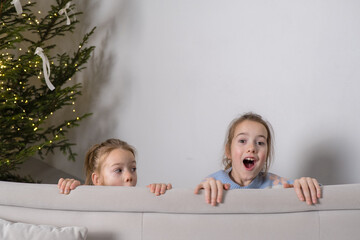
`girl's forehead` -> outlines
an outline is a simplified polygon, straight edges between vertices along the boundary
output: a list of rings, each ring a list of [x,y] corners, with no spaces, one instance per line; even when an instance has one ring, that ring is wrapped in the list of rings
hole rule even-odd
[[[268,132],[265,126],[261,123],[254,121],[249,120],[245,120],[237,124],[235,129],[234,136],[236,136],[240,134],[245,134],[260,135],[265,137],[266,139],[268,136]]]
[[[104,163],[112,165],[113,164],[131,164],[136,163],[135,157],[132,152],[129,151],[124,149],[119,148],[111,151],[106,157]]]

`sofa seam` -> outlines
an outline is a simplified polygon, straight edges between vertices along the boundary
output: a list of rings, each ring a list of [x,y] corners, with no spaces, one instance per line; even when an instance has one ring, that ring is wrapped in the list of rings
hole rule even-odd
[[[144,212],[142,212],[141,217],[141,238],[139,239],[143,240],[143,234],[144,228],[143,227],[144,223],[143,225],[144,221]]]
[[[318,215],[317,213],[318,217],[318,239],[321,240],[321,220],[320,211],[317,211]]]

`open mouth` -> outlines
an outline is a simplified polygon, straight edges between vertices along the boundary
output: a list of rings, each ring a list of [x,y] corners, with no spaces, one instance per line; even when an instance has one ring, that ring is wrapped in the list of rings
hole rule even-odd
[[[252,170],[255,164],[255,159],[251,158],[245,158],[243,161],[243,163],[246,169],[248,170]]]

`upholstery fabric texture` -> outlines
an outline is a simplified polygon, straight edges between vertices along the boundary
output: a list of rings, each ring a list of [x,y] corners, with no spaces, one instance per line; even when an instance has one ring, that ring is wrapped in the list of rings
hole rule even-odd
[[[165,195],[156,196],[144,187],[80,186],[68,195],[60,194],[56,184],[37,184],[0,182],[0,219],[13,222],[25,223],[33,225],[48,225],[61,228],[71,226],[88,228],[87,239],[92,240],[96,239],[115,240],[120,239],[133,240],[148,240],[213,239],[250,239],[254,240],[273,239],[349,240],[358,239],[360,235],[360,184],[351,184],[322,186],[323,197],[318,204],[310,206],[303,202],[299,201],[293,189],[238,189],[225,192],[223,203],[214,207],[205,203],[203,190],[198,196],[193,193],[193,189],[175,188],[167,191]]]

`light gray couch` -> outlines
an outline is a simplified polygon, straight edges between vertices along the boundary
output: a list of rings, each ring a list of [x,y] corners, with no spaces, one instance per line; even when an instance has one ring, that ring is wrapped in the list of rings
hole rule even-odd
[[[139,187],[135,188],[119,187],[80,186],[69,195],[58,194],[57,185],[0,182],[0,218],[8,221],[59,226],[82,226],[88,228],[88,239],[126,239],[153,240],[200,239],[313,239],[331,240],[360,239],[360,184],[334,185],[323,187],[323,197],[318,205],[310,206],[298,200],[293,189],[236,190],[226,192],[224,203],[214,207],[205,204],[203,193],[199,195],[193,194],[193,189],[182,189],[175,188],[169,191],[165,195],[157,197],[150,193],[148,189]]]

